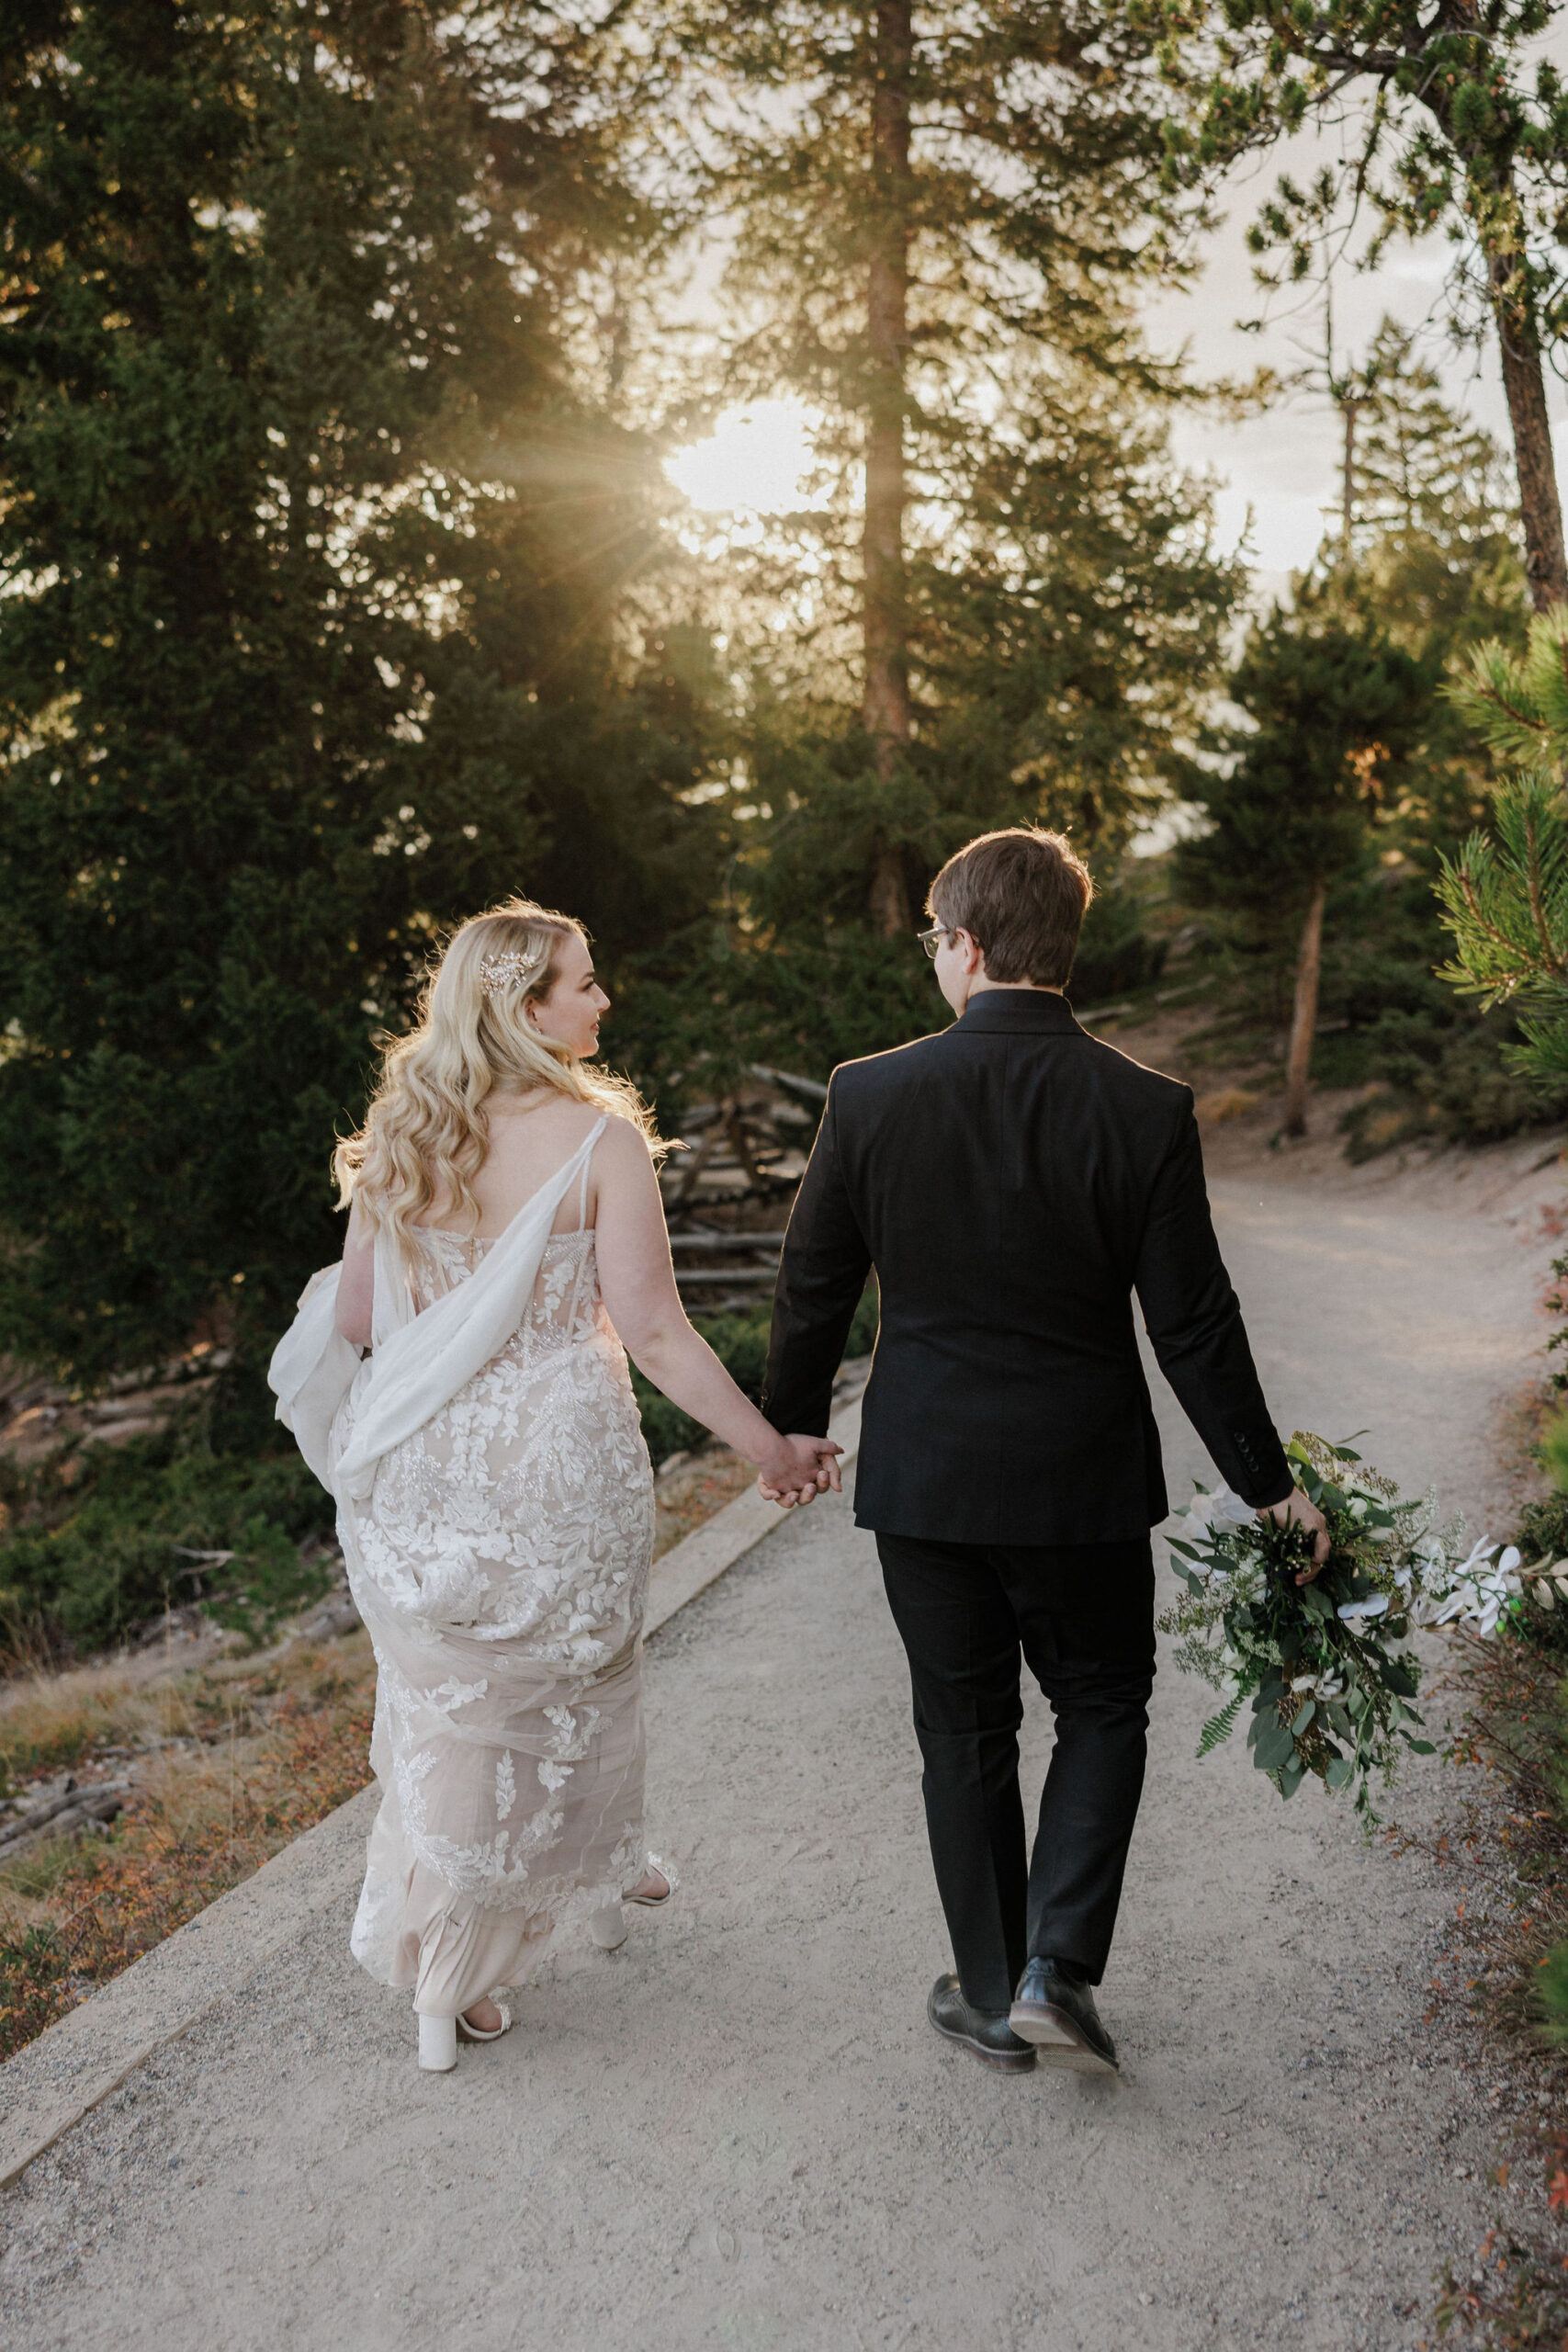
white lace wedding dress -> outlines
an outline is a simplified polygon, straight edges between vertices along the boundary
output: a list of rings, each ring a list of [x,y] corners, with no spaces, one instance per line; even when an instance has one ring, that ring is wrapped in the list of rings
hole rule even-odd
[[[401,1271],[394,1254],[377,1246],[377,1350],[364,1367],[333,1354],[314,1284],[273,1367],[281,1405],[310,1459],[312,1435],[335,1490],[353,1594],[375,1643],[378,1677],[371,1762],[382,1790],[351,1948],[379,1981],[412,1988],[421,2014],[450,2017],[531,1973],[556,1935],[615,1903],[645,1869],[640,1638],[654,1522],[651,1471],[624,1355],[598,1294],[594,1234],[584,1226],[589,1157],[603,1123],[570,1164],[493,1243],[424,1229],[412,1278],[389,1316],[381,1292]],[[306,1391],[327,1358],[338,1365],[338,1402],[311,1432]],[[555,1209],[576,1180],[578,1229],[551,1236]],[[461,1350],[488,1346],[509,1321],[498,1346],[466,1372]]]

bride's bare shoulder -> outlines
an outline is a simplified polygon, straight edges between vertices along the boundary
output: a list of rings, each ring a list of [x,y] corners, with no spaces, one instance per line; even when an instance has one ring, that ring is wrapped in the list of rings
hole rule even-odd
[[[603,1165],[637,1169],[646,1167],[650,1159],[647,1136],[634,1119],[612,1109],[607,1115],[605,1127],[595,1151],[595,1160]]]
[[[491,1149],[519,1148],[527,1151],[547,1142],[561,1142],[571,1148],[591,1131],[598,1115],[593,1106],[570,1096],[537,1093],[532,1096],[494,1095],[485,1103],[489,1145]]]

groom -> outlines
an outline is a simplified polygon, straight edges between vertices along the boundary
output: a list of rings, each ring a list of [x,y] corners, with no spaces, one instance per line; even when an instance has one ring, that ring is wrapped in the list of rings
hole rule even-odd
[[[1115,2047],[1092,1997],[1106,1963],[1141,1787],[1155,1657],[1150,1527],[1168,1513],[1157,1434],[1134,1331],[1134,1290],[1158,1363],[1224,1478],[1261,1513],[1312,1528],[1319,1562],[1328,1548],[1321,1517],[1293,1486],[1211,1225],[1190,1091],[1084,1033],[1063,996],[1092,884],[1063,836],[1021,827],[979,837],[948,861],[931,885],[924,944],[955,1022],[939,1034],[837,1069],[782,1253],[763,1405],[778,1430],[826,1433],[833,1377],[868,1272],[880,1281],[881,1327],[863,1408],[855,1497],[856,1523],[874,1530],[888,1600],[908,1657],[931,1849],[957,1969],[938,1978],[927,2007],[935,2029],[1006,2071],[1032,2067],[1037,2050],[1090,2071],[1116,2066]],[[1056,1736],[1031,1856],[1018,1781],[1021,1656],[1053,1705]]]

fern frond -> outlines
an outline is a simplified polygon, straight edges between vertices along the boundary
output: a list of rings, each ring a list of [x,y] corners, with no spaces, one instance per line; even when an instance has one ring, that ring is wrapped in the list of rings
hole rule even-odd
[[[1206,1721],[1201,1727],[1197,1755],[1200,1761],[1226,1740],[1233,1730],[1244,1699],[1244,1693],[1238,1691],[1224,1708]]]

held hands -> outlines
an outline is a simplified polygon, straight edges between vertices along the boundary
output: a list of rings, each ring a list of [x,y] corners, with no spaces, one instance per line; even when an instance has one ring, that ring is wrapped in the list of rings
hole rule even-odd
[[[842,1448],[829,1439],[802,1435],[779,1436],[768,1458],[761,1464],[757,1487],[763,1498],[788,1509],[811,1502],[818,1493],[829,1490],[841,1491],[838,1459]]]
[[[1300,1489],[1295,1489],[1286,1499],[1256,1513],[1259,1519],[1267,1519],[1282,1527],[1294,1526],[1314,1532],[1313,1566],[1296,1575],[1295,1581],[1299,1587],[1313,1580],[1328,1559],[1331,1546],[1326,1523],[1323,1514]]]

